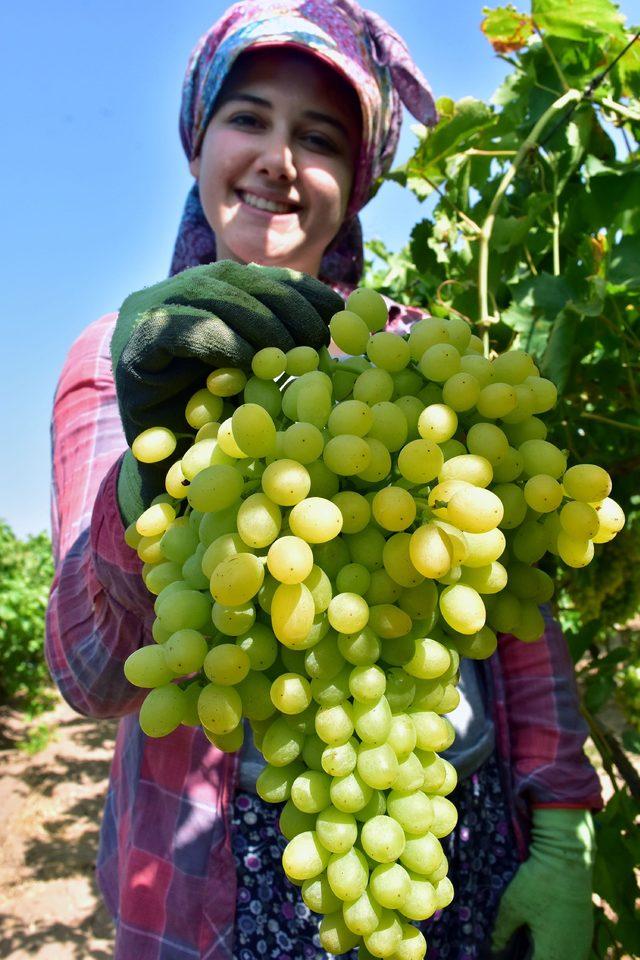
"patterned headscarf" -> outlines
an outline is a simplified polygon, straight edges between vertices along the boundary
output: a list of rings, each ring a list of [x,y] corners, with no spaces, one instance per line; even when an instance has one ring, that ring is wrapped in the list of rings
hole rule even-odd
[[[432,126],[438,119],[429,84],[413,61],[403,40],[381,17],[360,7],[354,0],[244,0],[231,6],[198,42],[190,57],[184,81],[180,117],[180,136],[189,161],[198,155],[222,85],[239,55],[251,47],[290,45],[305,49],[338,71],[357,91],[361,109],[363,128],[353,187],[343,224],[324,256],[319,270],[321,279],[334,283],[356,284],[361,278],[363,267],[362,231],[357,213],[374,194],[378,178],[390,168],[399,138],[403,103],[419,122]],[[172,275],[188,267],[216,260],[215,236],[205,217],[196,181],[188,196],[175,246],[171,268]]]

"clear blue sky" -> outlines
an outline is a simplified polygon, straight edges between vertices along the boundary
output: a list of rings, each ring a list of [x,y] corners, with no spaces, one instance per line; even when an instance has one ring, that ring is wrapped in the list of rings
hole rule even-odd
[[[0,4],[0,89],[2,93],[3,148],[0,152],[0,260],[2,276],[0,392],[3,468],[0,472],[0,513],[20,536],[49,527],[49,418],[55,385],[68,348],[83,328],[99,315],[117,309],[127,293],[161,279],[167,273],[176,229],[191,179],[176,130],[181,84],[189,53],[196,40],[227,7],[217,0],[178,3],[174,0],[33,0]],[[489,98],[506,72],[505,64],[494,56],[479,28],[484,0],[368,0],[370,5],[404,36],[437,96]],[[401,188],[388,184],[362,214],[365,237],[381,237],[393,250],[402,247],[420,214],[419,205]],[[407,159],[414,139],[406,121],[397,161]]]

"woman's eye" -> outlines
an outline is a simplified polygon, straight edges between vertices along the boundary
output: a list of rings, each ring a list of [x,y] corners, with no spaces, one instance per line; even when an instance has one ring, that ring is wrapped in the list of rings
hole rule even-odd
[[[249,114],[239,114],[231,117],[229,122],[234,125],[246,127],[257,126],[260,122],[257,117]]]
[[[335,152],[337,148],[331,140],[321,134],[310,133],[305,136],[306,140],[315,147],[326,151]]]

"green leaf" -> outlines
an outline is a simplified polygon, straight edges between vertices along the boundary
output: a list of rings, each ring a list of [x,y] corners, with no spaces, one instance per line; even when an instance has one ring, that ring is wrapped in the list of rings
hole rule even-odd
[[[579,315],[573,310],[566,310],[561,313],[553,324],[547,346],[541,361],[541,371],[543,375],[554,382],[559,393],[564,393],[576,355],[576,334],[580,319]]]
[[[512,247],[521,244],[527,235],[530,227],[530,222],[528,217],[496,217],[491,237],[491,246],[497,253],[503,253]]]
[[[612,248],[607,275],[607,289],[609,293],[629,291],[640,288],[640,236],[624,236],[618,244]]]
[[[550,35],[584,43],[593,37],[604,38],[623,38],[625,34],[624,27],[625,18],[619,11],[618,6],[609,0],[552,0],[532,0],[532,14],[537,25]]]
[[[526,46],[527,42],[534,32],[533,22],[530,15],[519,13],[512,4],[507,6],[491,10],[484,9],[486,15],[481,24],[481,28],[495,51],[500,54],[504,54],[516,51]]]
[[[636,754],[640,754],[640,730],[634,729],[628,729],[623,732],[622,737],[622,742],[625,749]]]

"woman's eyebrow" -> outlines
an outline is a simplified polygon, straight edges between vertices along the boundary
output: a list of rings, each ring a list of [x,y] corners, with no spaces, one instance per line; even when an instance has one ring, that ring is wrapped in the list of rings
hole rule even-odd
[[[336,129],[348,140],[350,136],[345,125],[336,118],[332,116],[319,111],[311,110],[305,110],[302,115],[309,119],[325,123],[332,126]],[[239,92],[231,94],[225,99],[225,103],[236,101],[252,103],[256,105],[268,108],[272,108],[273,104],[265,98],[252,94]]]

